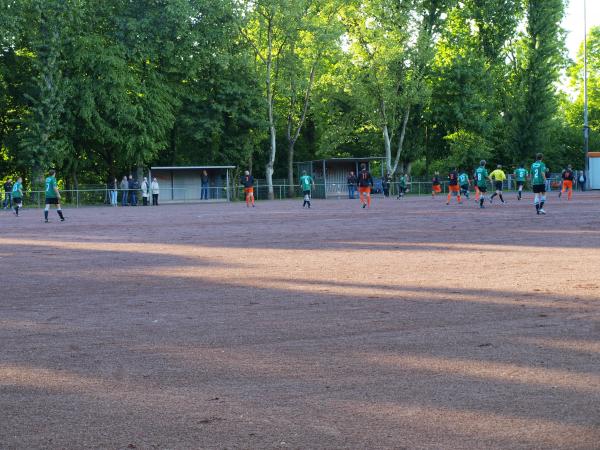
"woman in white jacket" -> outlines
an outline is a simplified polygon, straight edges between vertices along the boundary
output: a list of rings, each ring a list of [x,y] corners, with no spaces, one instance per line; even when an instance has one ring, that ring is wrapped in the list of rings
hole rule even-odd
[[[148,204],[149,191],[150,185],[149,187],[148,181],[146,177],[144,177],[141,186],[142,196],[143,202],[143,206],[147,206]]]
[[[154,206],[158,206],[159,186],[156,177],[154,177],[151,184],[152,200],[152,205]]]

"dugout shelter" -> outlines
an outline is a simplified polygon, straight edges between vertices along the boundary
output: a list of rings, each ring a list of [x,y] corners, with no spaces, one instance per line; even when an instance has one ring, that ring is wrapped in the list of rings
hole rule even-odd
[[[600,152],[588,152],[588,169],[587,180],[589,189],[600,189]]]
[[[301,162],[295,162],[298,175],[305,171],[313,177],[316,185],[316,189],[313,193],[313,198],[340,198],[348,195],[347,180],[347,176],[351,170],[357,175],[360,170],[361,164],[366,164],[368,169],[373,177],[375,184],[384,175],[385,169],[385,158],[381,157],[367,157],[365,158],[334,158]]]
[[[232,176],[232,172],[236,166],[210,166],[182,166],[160,167],[150,167],[148,179],[151,181],[153,177],[156,177],[159,184],[161,203],[170,202],[190,202],[201,201],[202,195],[202,186],[201,179],[203,171],[206,170],[209,179],[208,188],[208,201],[217,202],[223,202],[230,201],[233,195]]]

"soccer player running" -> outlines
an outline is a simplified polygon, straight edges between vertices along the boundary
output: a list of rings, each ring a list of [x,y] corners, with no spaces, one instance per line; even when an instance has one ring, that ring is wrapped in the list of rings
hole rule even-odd
[[[251,204],[255,208],[254,189],[253,187],[254,183],[254,178],[247,169],[241,179],[241,183],[244,188],[246,205],[248,208]]]
[[[460,188],[460,194],[465,196],[468,200],[470,195],[469,190],[470,186],[470,182],[468,174],[465,172],[461,172],[458,178],[458,180]]]
[[[480,161],[480,166],[476,169],[475,174],[475,183],[478,189],[480,194],[479,201],[480,207],[481,209],[485,208],[484,204],[485,200],[485,195],[487,191],[487,183],[488,179],[491,183],[491,179],[489,176],[486,167],[486,163],[485,159]]]
[[[436,194],[441,193],[441,183],[438,170],[437,172],[436,170],[432,179],[432,199],[433,197],[434,199]]]
[[[518,193],[517,199],[520,201],[522,198],[522,192],[528,175],[528,171],[523,166],[523,164],[519,164],[518,168],[514,170],[514,176],[515,176]]]
[[[449,189],[447,197],[447,201],[446,205],[450,204],[451,199],[452,195],[457,197],[458,204],[461,204],[461,196],[458,178],[458,173],[457,169],[451,170],[448,176],[449,184]]]
[[[534,200],[537,215],[545,215],[546,213],[544,209],[543,209],[546,198],[545,193],[546,195],[546,165],[542,162],[543,156],[540,152],[536,156],[536,161],[532,164],[530,172],[532,179],[532,190],[535,195]]]
[[[57,182],[55,176],[56,172],[54,170],[50,170],[48,176],[45,181],[45,206],[44,213],[45,223],[49,223],[48,217],[48,213],[51,205],[56,205],[57,209],[57,213],[61,221],[65,220],[62,210],[60,202],[61,197],[58,189]]]
[[[562,188],[559,194],[560,199],[562,195],[565,191],[568,191],[568,200],[572,200],[573,189],[574,173],[571,165],[568,165],[566,169],[562,171]]]
[[[15,183],[12,188],[12,196],[13,204],[16,216],[19,216],[19,209],[22,208],[22,200],[23,196],[22,185],[22,178],[18,177]]]
[[[300,179],[300,183],[303,193],[304,198],[303,209],[307,206],[310,210],[311,206],[311,190],[314,189],[315,185],[313,178],[309,175],[304,170]]]
[[[505,203],[502,192],[503,190],[503,183],[507,178],[505,173],[502,169],[502,165],[498,164],[496,169],[490,173],[490,179],[493,180],[495,190],[494,194],[491,195],[490,200],[490,204],[492,203],[495,196],[499,196],[499,197],[503,205]]]
[[[400,176],[398,186],[398,190],[399,190],[398,194],[397,199],[402,199],[405,195],[407,191],[407,175],[403,173]]]
[[[366,167],[366,163],[361,165],[361,170],[358,176],[358,184],[359,196],[362,208],[370,207],[371,203],[371,189],[373,185],[373,179]]]
[[[474,180],[475,199],[475,200],[477,203],[480,199],[481,194],[479,188],[477,181],[477,170],[476,168],[473,174]]]

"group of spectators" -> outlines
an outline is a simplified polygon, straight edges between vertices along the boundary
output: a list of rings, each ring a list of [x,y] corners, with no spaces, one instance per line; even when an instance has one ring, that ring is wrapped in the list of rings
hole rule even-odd
[[[115,177],[109,185],[110,199],[110,203],[113,207],[118,205],[118,196],[121,192],[121,206],[138,206],[138,196],[141,192],[142,205],[147,207],[151,195],[153,206],[158,206],[158,200],[160,191],[158,180],[154,177],[150,183],[146,176],[141,183],[131,175],[123,177],[120,183]]]

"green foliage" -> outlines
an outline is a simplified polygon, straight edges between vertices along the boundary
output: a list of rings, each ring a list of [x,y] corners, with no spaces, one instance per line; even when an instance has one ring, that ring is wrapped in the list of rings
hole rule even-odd
[[[474,133],[463,130],[460,130],[444,137],[449,144],[449,154],[443,164],[448,168],[457,168],[469,171],[473,168],[478,166],[479,162],[483,159],[489,159],[492,154],[492,148],[487,140]]]
[[[560,72],[566,65],[560,21],[564,13],[564,0],[178,0],[129,1],[117,0],[1,0],[0,9],[0,172],[21,174],[34,181],[53,165],[70,185],[101,180],[153,164],[233,164],[253,168],[256,176],[294,179],[292,161],[338,156],[385,156],[388,169],[411,167],[423,172],[455,165],[468,169],[482,158],[507,165],[530,160],[535,152],[543,150],[551,168],[582,161],[582,57],[568,68],[571,95],[561,95],[556,88]],[[600,29],[594,28],[589,37],[591,150],[600,149],[600,67]]]

